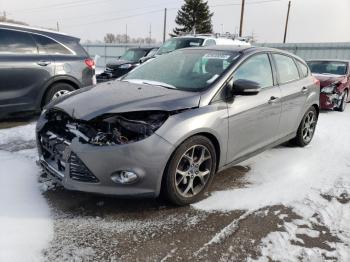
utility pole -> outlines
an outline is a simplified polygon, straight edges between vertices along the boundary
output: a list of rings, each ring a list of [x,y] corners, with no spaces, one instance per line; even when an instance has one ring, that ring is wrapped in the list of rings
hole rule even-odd
[[[288,9],[287,14],[285,27],[284,38],[283,43],[286,43],[287,32],[288,30],[289,17],[291,5],[291,1],[289,1],[288,5]]]
[[[166,33],[167,19],[167,8],[165,8],[164,13],[164,24],[163,39],[163,43],[165,42],[166,38]]]
[[[56,26],[58,33],[60,31],[59,24],[58,20]]]
[[[5,23],[7,20],[7,16],[6,11],[3,11],[3,17]]]
[[[128,26],[126,23],[126,28],[125,41],[126,45],[128,42]]]
[[[151,44],[152,38],[152,24],[150,24],[149,33],[149,46]]]
[[[245,4],[245,0],[242,0],[241,11],[240,25],[239,36],[240,37],[242,37],[243,29],[243,24],[244,12]]]

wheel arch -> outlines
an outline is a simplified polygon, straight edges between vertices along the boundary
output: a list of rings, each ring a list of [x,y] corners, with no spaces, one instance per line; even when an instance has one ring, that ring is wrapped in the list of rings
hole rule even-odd
[[[222,155],[220,143],[216,136],[210,132],[202,131],[203,132],[199,132],[192,134],[181,140],[181,142],[177,143],[173,151],[168,158],[167,162],[162,174],[160,184],[160,191],[162,191],[163,187],[165,173],[166,173],[170,162],[174,154],[179,147],[187,140],[195,136],[202,136],[208,138],[213,144],[215,149],[216,157],[216,168],[215,173],[219,170],[220,160]]]
[[[46,84],[44,89],[40,97],[40,101],[39,102],[40,108],[42,108],[44,103],[45,98],[48,92],[53,85],[60,83],[65,83],[70,85],[76,90],[82,87],[79,81],[76,79],[72,77],[68,76],[62,76],[60,77],[56,77],[52,79]]]

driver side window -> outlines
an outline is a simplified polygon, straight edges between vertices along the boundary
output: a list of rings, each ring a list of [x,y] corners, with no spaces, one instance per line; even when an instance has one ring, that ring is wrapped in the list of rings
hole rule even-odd
[[[233,81],[240,79],[248,80],[256,82],[260,84],[261,88],[264,88],[273,86],[273,77],[272,70],[269,58],[267,54],[259,54],[249,58],[234,72],[233,77]]]

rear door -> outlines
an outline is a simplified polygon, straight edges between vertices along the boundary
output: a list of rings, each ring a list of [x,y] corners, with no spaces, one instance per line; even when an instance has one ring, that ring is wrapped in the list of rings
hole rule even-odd
[[[267,53],[260,53],[248,58],[233,74],[233,80],[243,79],[257,82],[261,85],[262,89],[257,95],[247,96],[235,96],[233,102],[228,102],[229,122],[228,162],[231,162],[256,151],[276,141],[277,132],[281,115],[280,88],[276,86],[269,56]]]
[[[309,91],[310,87],[310,82],[308,78],[301,75],[302,73],[301,71],[299,75],[299,71],[295,61],[291,56],[276,53],[272,55],[276,69],[278,82],[281,90],[282,110],[281,121],[279,129],[279,134],[280,138],[287,136],[295,132],[299,125],[299,120],[304,112],[305,104]]]
[[[42,58],[38,54],[38,48],[33,38],[30,33],[9,29],[0,29],[0,108],[13,108],[14,111],[20,110],[35,109],[39,105],[37,104],[41,88],[50,78],[53,74],[54,68],[50,65],[51,61],[46,59],[42,62]]]

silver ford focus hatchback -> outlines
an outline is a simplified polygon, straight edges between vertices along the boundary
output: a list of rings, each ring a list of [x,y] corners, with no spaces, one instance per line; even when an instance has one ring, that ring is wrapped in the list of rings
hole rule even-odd
[[[238,163],[262,151],[288,141],[303,147],[310,143],[315,132],[319,111],[319,82],[311,76],[308,66],[303,60],[291,54],[279,50],[253,47],[245,48],[215,46],[211,47],[182,49],[149,61],[118,80],[79,90],[52,102],[41,115],[37,125],[37,137],[41,166],[46,173],[53,177],[67,189],[111,195],[159,196],[162,192],[173,204],[184,205],[200,200],[210,185],[215,173]]]

